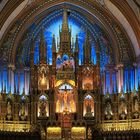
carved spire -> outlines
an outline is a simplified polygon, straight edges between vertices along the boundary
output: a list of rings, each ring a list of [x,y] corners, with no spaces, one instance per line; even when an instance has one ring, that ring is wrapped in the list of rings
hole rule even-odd
[[[53,35],[52,42],[52,64],[54,69],[55,69],[56,65],[56,46],[55,35]],[[54,70],[54,71],[55,71],[56,70]]]
[[[86,64],[91,62],[91,47],[90,43],[89,32],[87,31],[85,42],[84,47],[84,63]]]
[[[43,28],[41,29],[40,40],[40,44],[39,49],[40,55],[39,53],[40,59],[40,63],[46,63],[47,57],[46,47],[46,43],[44,37],[44,35]]]
[[[52,52],[56,52],[56,44],[55,39],[55,35],[53,35],[52,42]]]
[[[79,44],[78,39],[78,35],[76,35],[76,39],[75,46],[75,52],[79,52]]]
[[[70,54],[71,52],[71,31],[69,30],[68,23],[67,11],[65,10],[64,9],[63,18],[62,27],[62,31],[60,33],[60,52],[63,54]]]
[[[67,11],[68,10],[64,9],[63,17],[62,30],[63,31],[69,31],[68,22]]]
[[[78,35],[76,35],[75,48],[75,62],[76,68],[78,68],[79,62],[79,48]]]

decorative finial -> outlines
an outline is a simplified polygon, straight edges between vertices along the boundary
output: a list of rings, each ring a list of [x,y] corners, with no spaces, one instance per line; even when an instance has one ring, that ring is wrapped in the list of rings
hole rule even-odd
[[[62,30],[63,31],[68,31],[69,30],[68,26],[68,22],[67,11],[68,10],[64,9],[63,17]]]
[[[79,47],[78,38],[78,33],[76,36],[75,48],[75,52],[78,52],[79,51]]]
[[[55,39],[55,35],[53,33],[52,44],[52,52],[56,52],[56,44]]]
[[[44,36],[44,30],[43,32],[44,28],[44,27],[41,28],[40,39],[40,44],[39,48],[40,52],[39,57],[40,55],[40,63],[48,63],[46,62],[47,58],[47,53],[46,42]]]

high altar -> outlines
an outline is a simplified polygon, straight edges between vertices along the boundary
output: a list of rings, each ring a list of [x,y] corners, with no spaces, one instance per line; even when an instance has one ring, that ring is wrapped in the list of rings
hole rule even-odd
[[[140,67],[135,67],[126,62],[127,55],[125,52],[120,55],[123,63],[115,63],[116,56],[113,56],[113,46],[111,41],[116,39],[105,38],[106,36],[98,25],[93,23],[89,23],[76,14],[75,10],[70,10],[64,5],[58,10],[60,14],[52,10],[47,16],[47,26],[51,25],[51,12],[53,16],[54,20],[58,16],[62,15],[62,24],[59,28],[58,39],[53,33],[44,34],[45,30],[45,20],[42,26],[33,32],[32,28],[40,26],[40,21],[37,20],[35,25],[33,24],[30,28],[29,32],[25,36],[25,40],[15,49],[16,55],[15,57],[13,52],[10,56],[15,59],[9,60],[7,68],[4,64],[0,69],[0,132],[3,132],[19,134],[30,134],[35,133],[39,134],[41,140],[66,140],[70,139],[75,140],[89,140],[113,137],[123,137],[122,132],[129,139],[134,132],[140,129],[140,87],[138,89],[140,77],[139,71]],[[73,36],[73,31],[79,28],[71,28],[70,22],[72,22],[69,17],[74,17],[74,18],[83,24],[87,26],[82,35],[80,33]],[[123,44],[128,41],[123,42],[122,36],[125,37],[123,33],[117,24],[114,21],[112,28],[117,32],[118,42]],[[6,56],[5,56],[0,64],[5,60]],[[123,47],[120,49],[128,50]],[[47,3],[53,1],[44,1]],[[28,41],[26,37],[30,36]],[[96,35],[97,31],[100,35]],[[15,21],[19,24],[20,21]],[[56,32],[54,27],[53,32]],[[81,42],[85,42],[82,45]],[[16,61],[14,66],[14,60]],[[130,136],[127,135],[129,132]]]

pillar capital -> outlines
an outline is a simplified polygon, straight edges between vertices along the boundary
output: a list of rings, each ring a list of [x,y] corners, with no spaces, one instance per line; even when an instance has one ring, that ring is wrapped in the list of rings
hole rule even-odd
[[[124,66],[124,64],[122,63],[120,63],[116,65],[116,67],[117,69],[125,67]]]
[[[30,68],[26,67],[25,66],[24,71],[30,71]]]
[[[8,68],[12,68],[10,69],[15,70],[15,65],[11,63],[9,63],[8,66]]]
[[[137,67],[137,63],[135,61],[133,64],[134,67]]]

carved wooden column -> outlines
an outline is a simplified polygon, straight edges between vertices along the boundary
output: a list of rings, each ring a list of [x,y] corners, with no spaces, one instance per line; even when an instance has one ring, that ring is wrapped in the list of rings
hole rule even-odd
[[[137,70],[138,70],[138,65],[135,63],[133,64],[134,68],[134,87],[136,91],[138,88],[138,74],[139,74]]]
[[[111,67],[110,72],[110,94],[114,93],[113,92],[113,83],[112,79],[113,71]]]
[[[97,98],[98,102],[97,100],[97,105],[98,109],[97,107],[98,111],[98,120],[100,124],[101,122],[101,98],[102,96],[100,92],[99,91],[98,89],[97,94]]]
[[[1,119],[4,119],[5,117],[6,111],[5,113],[6,109],[5,111],[6,106],[5,101],[5,96],[2,92],[2,96],[1,107]]]
[[[50,98],[49,103],[49,118],[53,120],[55,117],[55,115],[54,117],[55,113],[56,109],[55,111],[56,105],[54,99],[54,97],[55,91],[49,91],[49,98],[50,96],[49,100]]]
[[[78,118],[80,121],[83,117],[83,96],[81,92],[83,91],[80,90],[78,94],[78,98],[79,100],[78,105],[79,103],[78,108]]]
[[[36,97],[37,95],[36,91],[37,93],[36,89],[33,94],[31,96],[31,124],[36,125],[37,121],[37,99]]]
[[[14,121],[18,121],[19,119],[19,114],[20,104],[20,100],[19,95],[14,94],[14,104],[13,102],[14,108],[14,115],[13,119]]]
[[[3,91],[3,75],[2,77],[3,73],[2,75],[3,72],[1,66],[0,68],[0,93],[4,92]]]
[[[96,99],[95,106],[95,117],[96,123],[101,122],[102,119],[103,121],[103,116],[105,116],[101,113],[102,111],[102,101],[101,103],[102,98],[102,94],[98,92],[100,91],[96,90],[95,99]]]
[[[29,75],[29,68],[25,68],[24,71],[24,84],[25,94],[27,95],[29,92],[29,78],[30,80]]]
[[[17,72],[18,80],[17,93],[20,94],[20,71],[18,70]]]
[[[118,64],[117,67],[117,78],[118,92],[120,93],[122,89],[123,91],[122,87],[123,89],[123,75],[124,71],[123,68],[123,64]]]
[[[11,90],[12,94],[14,91],[14,72],[15,68],[14,64],[9,64],[8,67],[8,89]]]
[[[106,74],[104,70],[103,75],[103,92],[105,95],[106,91]]]
[[[30,110],[31,106],[30,101],[29,102],[30,98],[27,102],[27,121],[31,121],[30,120],[31,108]]]
[[[2,120],[2,100],[3,96],[2,98],[2,93],[0,91],[0,120]]]

